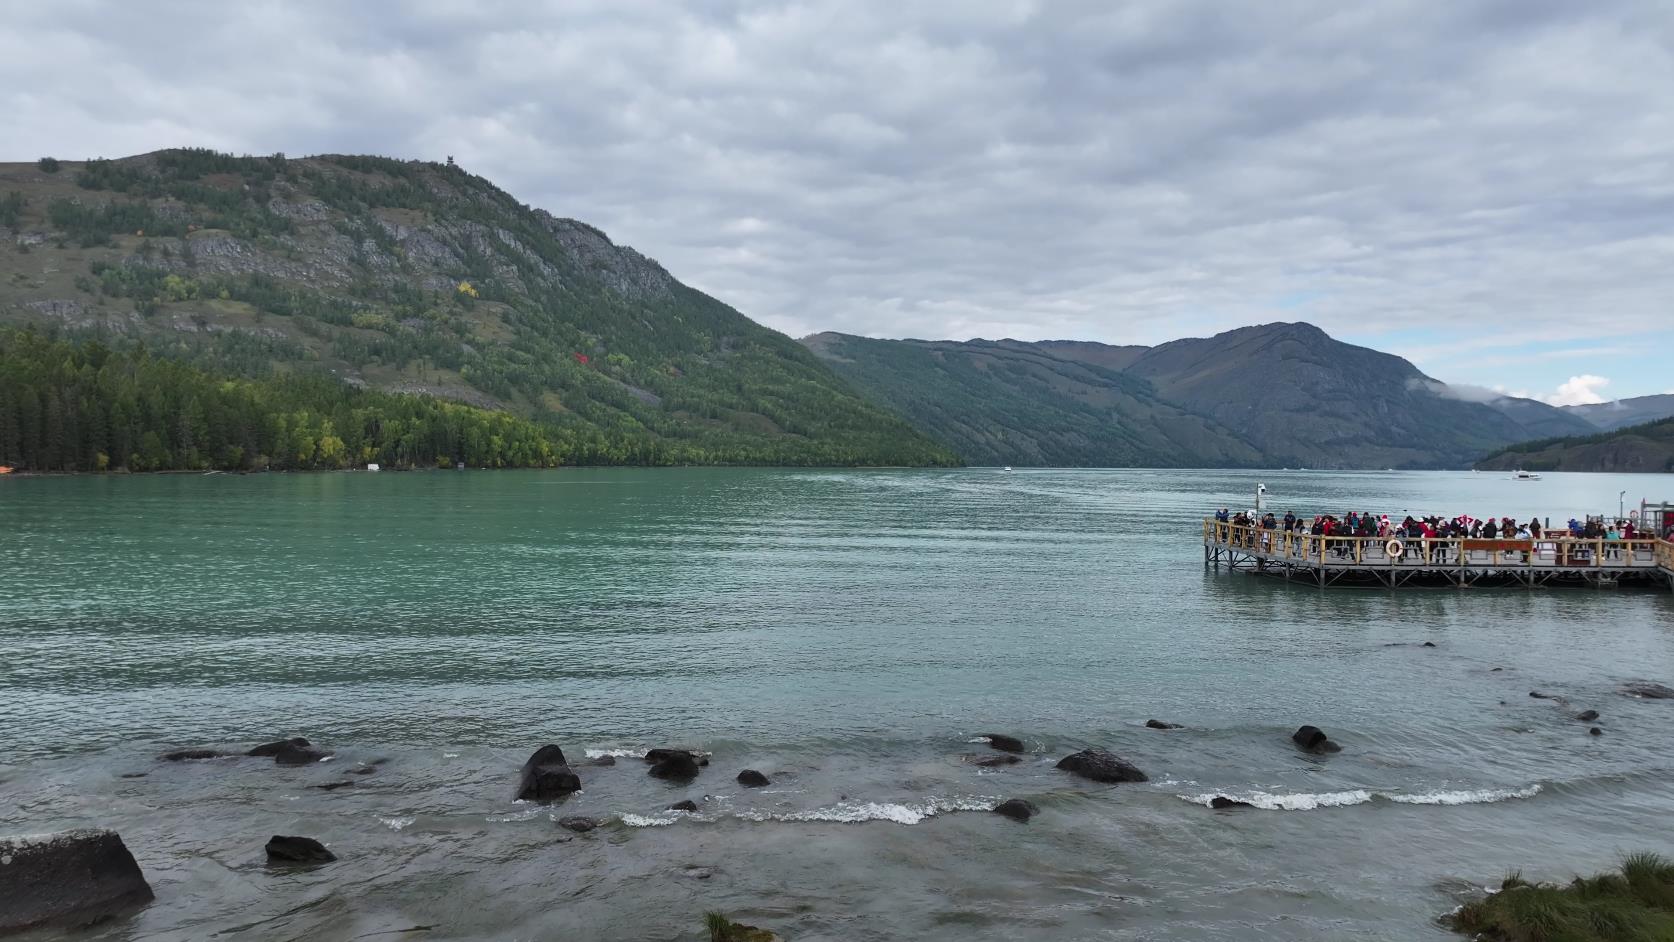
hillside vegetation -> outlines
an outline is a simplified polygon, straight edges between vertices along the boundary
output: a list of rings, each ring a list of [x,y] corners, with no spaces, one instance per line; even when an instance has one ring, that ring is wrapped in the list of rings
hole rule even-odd
[[[947,464],[957,460],[946,448],[860,396],[798,344],[674,279],[660,266],[585,224],[533,209],[457,166],[366,157],[234,157],[201,150],[175,150],[112,161],[64,162],[54,172],[35,164],[0,165],[0,321],[127,353],[143,343],[153,358],[180,360],[214,374],[260,380],[293,375],[330,376],[353,386],[446,398],[524,418],[563,441],[597,443],[564,451],[576,461],[802,464]]]
[[[965,461],[973,464],[1035,466],[1249,466],[1261,463],[1262,453],[1228,429],[1159,399],[1145,381],[1088,362],[1065,358],[1035,345],[1016,343],[875,340],[826,332],[803,340],[836,370],[879,403],[900,412],[921,429],[950,444]]]
[[[1482,470],[1583,471],[1620,472],[1674,472],[1674,417],[1593,435],[1553,438],[1523,443],[1498,450],[1477,462],[1476,467]]]

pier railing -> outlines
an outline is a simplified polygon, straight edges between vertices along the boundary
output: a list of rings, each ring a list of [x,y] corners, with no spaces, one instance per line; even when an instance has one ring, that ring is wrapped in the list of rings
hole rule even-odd
[[[1399,536],[1326,536],[1232,524],[1205,517],[1203,524],[1204,543],[1267,558],[1321,566],[1392,566],[1497,568],[1608,569],[1662,568],[1674,572],[1674,543],[1653,538],[1620,539],[1576,538],[1569,535],[1534,538],[1487,539],[1463,537],[1410,538]]]

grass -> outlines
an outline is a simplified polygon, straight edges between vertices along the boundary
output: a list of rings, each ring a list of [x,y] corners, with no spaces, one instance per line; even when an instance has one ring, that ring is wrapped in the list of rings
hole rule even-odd
[[[1568,885],[1530,884],[1516,871],[1506,877],[1499,893],[1466,905],[1445,919],[1455,931],[1495,942],[1674,942],[1674,862],[1655,854],[1643,853],[1627,856],[1618,870],[1575,880]]]

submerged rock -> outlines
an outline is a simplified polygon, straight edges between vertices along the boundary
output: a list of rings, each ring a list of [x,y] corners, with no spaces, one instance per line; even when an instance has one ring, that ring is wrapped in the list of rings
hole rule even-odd
[[[737,775],[736,780],[740,785],[753,788],[769,786],[771,781],[765,774],[753,769],[745,769]]]
[[[1331,753],[1340,751],[1341,747],[1330,740],[1322,730],[1312,725],[1304,725],[1291,735],[1292,740],[1300,747],[1311,752],[1320,753]]]
[[[1039,808],[1026,800],[1014,798],[1004,801],[991,810],[995,813],[1013,820],[1026,823],[1031,817],[1039,813]]]
[[[301,737],[294,737],[288,739],[280,740],[259,745],[249,750],[245,755],[252,757],[275,757],[283,750],[288,748],[297,749],[305,749],[310,748],[312,744],[308,739]]]
[[[516,800],[526,800],[546,803],[557,800],[580,789],[581,783],[578,775],[569,767],[560,747],[548,743],[536,750],[521,768]]]
[[[1254,808],[1255,806],[1248,802],[1231,798],[1227,796],[1216,795],[1209,801],[1209,808],[1216,810],[1225,810]]]
[[[1649,699],[1674,699],[1674,688],[1651,682],[1637,681],[1623,685],[1622,693],[1631,696]]]
[[[1438,647],[1435,643],[1431,641],[1427,641],[1422,644],[1422,647],[1431,648]]]
[[[666,810],[674,811],[697,812],[699,808],[694,801],[687,799],[669,805]]]
[[[583,816],[569,816],[560,819],[557,823],[561,827],[577,833],[585,833],[596,829],[600,824],[594,819]]]
[[[1575,719],[1582,722],[1591,722],[1597,720],[1600,716],[1598,711],[1590,709],[1576,715]]]
[[[264,847],[269,861],[276,863],[318,864],[337,860],[336,856],[317,840],[308,837],[273,835]]]
[[[1148,719],[1144,725],[1149,729],[1160,730],[1171,730],[1184,728],[1181,724],[1177,724],[1153,719]]]
[[[354,787],[356,783],[351,780],[338,781],[310,786],[310,788],[327,791],[331,791],[348,787]]]
[[[964,757],[967,763],[981,767],[1000,767],[1019,763],[1021,760],[1019,756],[1012,754],[1003,754],[999,755],[971,755]]]
[[[731,921],[719,913],[709,913],[706,917],[706,925],[711,942],[780,942],[780,937],[768,930]]]
[[[1016,737],[1003,734],[989,733],[983,735],[987,740],[989,745],[994,749],[1010,753],[1023,753],[1026,747],[1022,740]]]
[[[212,749],[184,749],[163,754],[160,758],[165,761],[189,761],[213,759],[227,757],[232,754]]]
[[[1595,726],[1589,729],[1589,735],[1596,736],[1602,736],[1604,731],[1600,728]]]
[[[588,760],[585,765],[597,767],[614,767],[617,763],[616,757],[608,754],[593,758]]]
[[[37,927],[53,926],[75,928],[95,923],[151,901],[154,895],[138,865],[116,832],[96,828],[25,837],[0,837],[0,935]]]
[[[1081,751],[1066,757],[1057,764],[1056,768],[1096,781],[1109,783],[1138,782],[1148,781],[1148,777],[1139,769],[1127,761],[1105,750],[1096,748]]]
[[[667,751],[664,757],[654,763],[647,773],[651,776],[672,781],[690,781],[700,773],[700,762],[691,753],[680,751]]]

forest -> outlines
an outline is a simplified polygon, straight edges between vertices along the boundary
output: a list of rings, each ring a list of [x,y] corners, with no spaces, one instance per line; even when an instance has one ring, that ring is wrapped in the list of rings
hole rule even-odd
[[[460,463],[475,468],[685,464],[841,465],[869,463],[870,455],[835,444],[778,441],[747,448],[735,442],[665,442],[648,435],[613,436],[579,423],[566,427],[427,397],[357,388],[327,376],[280,372],[261,379],[216,375],[179,360],[154,355],[141,344],[123,351],[96,340],[77,343],[28,330],[0,330],[0,464],[22,471],[69,472],[200,470],[331,470],[377,463],[390,468],[452,467]]]

